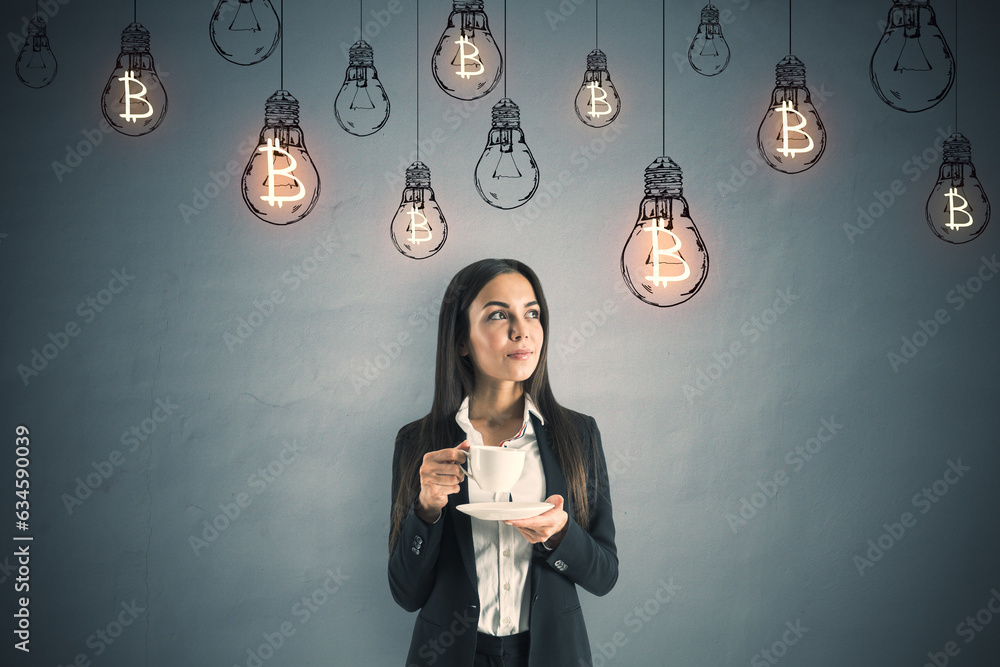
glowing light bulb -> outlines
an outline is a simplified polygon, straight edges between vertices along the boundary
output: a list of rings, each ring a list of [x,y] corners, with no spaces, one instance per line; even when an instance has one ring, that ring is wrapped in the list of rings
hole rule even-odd
[[[454,0],[447,26],[432,57],[432,73],[439,86],[448,94],[461,100],[472,100],[480,98],[490,93],[499,81],[503,65],[501,54],[490,32],[486,15],[483,9],[483,0]]]
[[[934,12],[927,0],[894,0],[883,35],[873,54],[870,65],[871,82],[877,94],[889,106],[905,112],[919,112],[933,107],[945,97],[953,83],[955,74],[955,63],[946,41],[937,24]]]
[[[153,131],[163,121],[167,108],[166,92],[155,70],[149,47],[150,34],[140,23],[132,23],[123,30],[121,52],[103,93],[102,100],[102,111],[109,124],[120,133],[130,136],[141,136]]]
[[[938,179],[926,205],[926,219],[932,231],[941,239],[950,243],[959,244],[974,240],[983,232],[990,218],[990,204],[978,178],[971,160],[971,143],[962,134],[957,133],[950,136],[943,144],[943,159]]]
[[[720,11],[710,3],[701,10],[701,23],[688,51],[688,60],[694,70],[700,74],[707,76],[713,76],[722,72],[729,64],[731,53],[729,46],[724,37],[719,19]]]
[[[771,102],[758,131],[758,146],[762,155],[771,167],[784,173],[798,173],[811,167],[822,157],[826,144],[826,133],[806,85],[805,66],[795,55],[787,55],[776,67],[776,86],[772,93]]]
[[[349,63],[344,82],[335,100],[335,113],[338,122],[345,131],[357,136],[366,136],[378,131],[388,119],[390,110],[389,101],[373,64],[373,48],[361,38],[349,49]]]
[[[264,60],[274,51],[280,36],[280,25],[278,16],[270,0],[219,0],[209,25],[211,40],[218,53],[231,62],[241,65],[252,65]]]
[[[447,238],[448,228],[443,214],[436,201],[431,185],[429,168],[422,162],[413,162],[406,170],[405,184],[400,205],[391,223],[391,235],[394,245],[402,254],[414,259],[424,259],[433,255],[439,251]]]
[[[529,200],[537,189],[540,178],[538,169],[520,127],[518,106],[508,98],[503,98],[492,108],[492,124],[486,147],[476,167],[475,180],[478,192],[487,203],[497,208],[506,209],[516,208]]]
[[[295,223],[305,217],[315,207],[320,191],[319,174],[306,148],[298,117],[299,103],[288,91],[278,89],[265,103],[265,123],[259,137],[258,144],[245,169],[242,181],[243,197],[251,211],[262,220],[271,224],[284,225]]]
[[[702,286],[708,273],[709,261],[708,254],[699,232],[690,216],[688,203],[683,196],[681,168],[668,157],[662,155],[645,169],[645,196],[641,203],[637,221],[622,252],[621,261],[622,276],[634,295],[648,304],[660,307],[674,306],[690,299]]]
[[[595,49],[587,55],[587,68],[582,85],[575,99],[575,110],[580,120],[589,126],[597,128],[603,127],[614,121],[620,111],[621,105],[620,98],[608,72],[606,55],[602,51]]]
[[[37,15],[28,23],[26,40],[20,52],[16,62],[16,73],[21,82],[25,85],[32,88],[41,88],[51,83],[57,73],[57,63],[51,48],[46,32],[46,23],[43,17]]]

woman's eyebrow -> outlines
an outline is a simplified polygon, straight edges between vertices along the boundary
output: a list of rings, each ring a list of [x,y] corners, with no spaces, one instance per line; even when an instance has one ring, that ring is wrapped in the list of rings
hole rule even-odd
[[[490,301],[485,304],[483,308],[487,308],[491,306],[498,306],[504,308],[510,308],[509,304],[503,302],[497,301]],[[525,304],[525,307],[535,306],[539,305],[537,301],[530,301]]]

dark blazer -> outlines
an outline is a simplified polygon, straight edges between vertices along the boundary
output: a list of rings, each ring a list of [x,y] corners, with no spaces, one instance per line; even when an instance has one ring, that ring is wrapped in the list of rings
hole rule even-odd
[[[576,586],[598,596],[610,592],[618,578],[618,561],[606,463],[596,422],[590,417],[572,412],[585,454],[590,522],[589,533],[575,521],[566,483],[544,426],[531,414],[544,472],[547,495],[560,494],[565,500],[564,509],[569,516],[569,529],[558,547],[551,551],[535,544],[530,566],[530,666],[580,666],[592,665],[591,651]],[[468,502],[468,484],[464,479],[458,492],[451,495],[440,519],[432,525],[423,521],[411,509],[389,560],[388,577],[393,598],[406,611],[420,611],[415,622],[406,666],[469,667],[473,665],[480,606],[470,517],[454,508]],[[400,430],[393,459],[392,492],[394,506],[399,485],[401,453],[410,447],[416,432],[413,424]],[[455,446],[465,439],[465,434],[455,422],[452,440]]]

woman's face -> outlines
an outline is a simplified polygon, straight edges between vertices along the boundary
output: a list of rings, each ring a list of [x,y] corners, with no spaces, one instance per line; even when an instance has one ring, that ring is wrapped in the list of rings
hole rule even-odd
[[[541,310],[530,282],[520,273],[508,273],[496,276],[484,286],[468,309],[470,327],[468,341],[459,345],[460,355],[469,357],[474,367],[477,387],[483,382],[525,382],[536,369],[543,342]]]

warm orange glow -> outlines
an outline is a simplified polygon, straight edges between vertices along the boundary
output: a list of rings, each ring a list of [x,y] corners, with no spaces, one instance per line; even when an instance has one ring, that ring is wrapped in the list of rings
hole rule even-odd
[[[145,97],[147,90],[146,86],[136,78],[134,70],[128,70],[123,77],[116,79],[124,83],[124,94],[123,99],[125,106],[125,113],[119,114],[125,121],[135,123],[137,119],[150,117],[154,113],[152,106]],[[133,114],[131,110],[132,101],[133,99],[146,105],[146,112],[143,114]],[[130,87],[130,82],[133,82],[142,87],[141,91],[137,93],[132,93]]]
[[[478,57],[480,49],[465,36],[463,34],[455,43],[459,46],[459,50],[453,63],[460,67],[457,73],[458,76],[465,79],[475,76],[482,75],[485,71],[485,67]],[[478,65],[479,69],[475,71],[466,69],[466,61],[470,61]],[[470,53],[466,53],[466,44],[474,50]]]
[[[611,105],[607,100],[608,94],[596,81],[592,81],[587,86],[591,93],[590,110],[586,113],[590,116],[595,118],[612,113],[613,110]],[[602,103],[606,106],[604,111],[597,111],[596,103]]]
[[[949,222],[945,225],[950,229],[956,231],[961,228],[968,227],[972,225],[974,221],[973,217],[967,210],[969,201],[963,195],[959,194],[956,188],[952,187],[943,195],[949,199],[948,209],[949,213]],[[963,213],[966,217],[967,221],[963,223],[955,223],[955,212]],[[962,203],[960,207],[955,207],[954,202],[955,197],[961,199]]]
[[[429,226],[427,217],[412,204],[410,209],[407,213],[411,219],[407,230],[410,234],[408,240],[411,244],[416,245],[430,241],[434,238]],[[416,235],[418,231],[426,232],[425,236],[418,238]],[[416,219],[416,215],[420,217],[419,221]]]
[[[782,111],[782,147],[776,150],[787,158],[793,156],[797,153],[804,153],[812,151],[814,147],[814,143],[812,137],[807,133],[803,131],[807,124],[805,116],[795,109],[792,103],[786,100],[782,102],[781,107],[776,107],[775,111]],[[805,137],[808,141],[808,145],[803,148],[793,148],[789,147],[789,132],[795,132]],[[793,113],[802,121],[797,125],[791,126],[788,122],[788,113]]]
[[[303,199],[305,195],[305,187],[301,180],[292,173],[297,166],[297,161],[290,153],[281,148],[278,140],[268,138],[266,146],[258,147],[259,151],[267,154],[268,164],[268,195],[259,197],[273,207],[276,202],[280,208],[285,201],[295,201]],[[289,196],[275,195],[275,186],[276,176],[284,176],[293,180],[297,187],[297,194]],[[275,169],[275,153],[279,153],[289,162],[285,168]]]
[[[662,218],[657,218],[654,224],[641,228],[651,233],[651,251],[649,256],[648,265],[652,267],[652,275],[646,275],[645,279],[655,286],[666,286],[669,282],[686,280],[690,275],[690,268],[686,261],[677,254],[681,248],[681,242],[677,235],[667,228]],[[683,274],[678,276],[665,276],[660,274],[661,266],[679,264],[683,266]],[[673,246],[662,251],[659,247],[659,231],[668,234],[673,242]],[[661,256],[666,258],[661,260]]]

